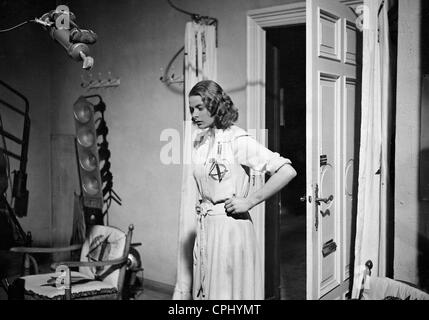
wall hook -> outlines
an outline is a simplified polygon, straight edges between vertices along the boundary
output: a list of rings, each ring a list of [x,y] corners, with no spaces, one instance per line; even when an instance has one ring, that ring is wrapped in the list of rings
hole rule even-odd
[[[169,75],[167,75],[167,72],[164,73],[163,68],[160,68],[162,74],[163,74],[160,78],[160,81],[167,85],[168,86],[172,84],[177,84],[184,83],[184,77],[182,76],[176,76],[174,72],[174,67],[172,67],[172,73]]]
[[[89,74],[89,78],[82,75],[81,76],[82,81],[81,86],[82,88],[86,88],[88,91],[98,89],[103,89],[115,87],[119,87],[121,79],[112,76],[112,72],[110,70],[108,73],[108,77],[104,79],[101,72],[98,73],[98,79],[94,81],[92,73]]]

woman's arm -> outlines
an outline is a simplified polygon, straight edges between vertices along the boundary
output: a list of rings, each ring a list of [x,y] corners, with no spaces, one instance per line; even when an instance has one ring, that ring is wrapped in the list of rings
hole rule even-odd
[[[230,214],[237,214],[244,213],[266,200],[278,192],[288,184],[297,174],[293,167],[289,164],[284,164],[276,173],[272,175],[262,188],[258,190],[246,198],[237,198],[235,197],[230,199],[225,202],[225,207],[226,211]]]

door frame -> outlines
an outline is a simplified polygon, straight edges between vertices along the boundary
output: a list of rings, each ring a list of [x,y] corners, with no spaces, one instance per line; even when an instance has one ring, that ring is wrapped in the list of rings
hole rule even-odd
[[[265,133],[266,109],[266,97],[265,93],[266,75],[266,32],[264,28],[269,27],[288,26],[306,24],[306,0],[301,2],[258,9],[248,11],[247,16],[247,88],[246,92],[247,98],[247,117],[246,122],[248,130],[253,130],[256,140],[265,146],[268,146],[268,138]],[[265,257],[265,207],[264,205],[259,205],[252,210],[252,218],[254,223],[256,235],[260,250],[261,256]],[[363,4],[364,0],[340,0],[340,2],[354,9],[359,5]],[[311,241],[312,227],[312,223],[307,223],[307,241]],[[307,282],[307,299],[312,287],[311,280]],[[307,274],[312,272],[311,265],[307,262]],[[262,264],[262,274],[265,274],[265,258]],[[263,176],[258,176],[259,183],[263,183]],[[265,278],[262,285],[265,288]]]

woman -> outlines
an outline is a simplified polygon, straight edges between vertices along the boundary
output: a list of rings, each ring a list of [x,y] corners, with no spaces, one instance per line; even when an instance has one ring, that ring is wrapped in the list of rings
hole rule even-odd
[[[229,97],[218,84],[212,81],[201,81],[189,93],[189,105],[193,123],[201,130],[194,143],[193,154],[193,172],[199,193],[199,201],[196,206],[196,212],[198,216],[198,227],[194,248],[193,299],[238,300],[263,300],[261,257],[259,256],[255,233],[249,212],[254,207],[278,192],[297,175],[290,161],[267,149],[252,138],[242,129],[234,125],[238,118],[238,110]],[[261,189],[249,195],[250,181],[249,168],[261,172],[267,172],[272,176]]]

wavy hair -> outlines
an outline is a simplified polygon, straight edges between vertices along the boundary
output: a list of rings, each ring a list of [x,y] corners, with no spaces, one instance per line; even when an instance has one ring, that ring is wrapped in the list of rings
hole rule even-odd
[[[239,113],[233,102],[229,96],[222,88],[219,84],[211,80],[205,80],[196,84],[191,90],[188,96],[200,96],[202,100],[204,105],[207,109],[209,111],[210,115],[215,117],[214,124],[217,129],[227,129],[231,127],[238,119]]]

